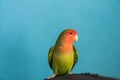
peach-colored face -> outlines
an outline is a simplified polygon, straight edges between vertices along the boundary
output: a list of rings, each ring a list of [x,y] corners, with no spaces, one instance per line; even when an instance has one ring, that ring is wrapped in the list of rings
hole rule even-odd
[[[73,42],[78,40],[78,36],[76,31],[72,29],[72,30],[67,31],[64,36],[64,43],[67,44],[72,44]]]

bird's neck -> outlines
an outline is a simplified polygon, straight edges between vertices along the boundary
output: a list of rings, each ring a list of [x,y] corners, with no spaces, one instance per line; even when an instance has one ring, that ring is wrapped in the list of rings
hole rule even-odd
[[[58,51],[64,53],[68,53],[72,51],[73,50],[73,46],[74,45],[70,44],[58,43],[60,44],[56,44],[56,47]]]

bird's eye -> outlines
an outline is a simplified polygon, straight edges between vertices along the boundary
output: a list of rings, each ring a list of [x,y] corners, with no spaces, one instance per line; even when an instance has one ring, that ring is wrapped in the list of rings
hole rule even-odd
[[[72,35],[72,32],[70,32],[70,35]]]

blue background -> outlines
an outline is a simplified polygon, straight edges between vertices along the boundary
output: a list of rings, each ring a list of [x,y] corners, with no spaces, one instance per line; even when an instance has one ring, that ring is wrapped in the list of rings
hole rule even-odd
[[[112,77],[120,78],[120,0],[0,0],[0,80],[41,80],[53,74],[51,69],[49,68],[47,60],[48,51],[50,47],[54,44],[60,32],[67,28],[73,28],[77,30],[79,35],[79,41],[74,44],[77,48],[79,52],[79,60],[77,64],[73,70],[73,73],[89,72],[93,73],[97,73],[101,75]]]

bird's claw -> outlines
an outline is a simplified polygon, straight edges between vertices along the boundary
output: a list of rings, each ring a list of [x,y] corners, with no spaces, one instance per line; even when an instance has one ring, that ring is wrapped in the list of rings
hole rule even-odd
[[[68,72],[68,75],[72,75],[72,72]]]
[[[55,78],[56,74],[53,74],[53,75],[47,78],[48,79]]]

